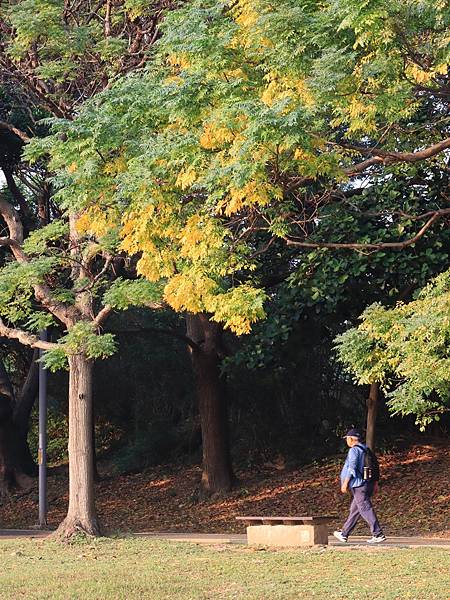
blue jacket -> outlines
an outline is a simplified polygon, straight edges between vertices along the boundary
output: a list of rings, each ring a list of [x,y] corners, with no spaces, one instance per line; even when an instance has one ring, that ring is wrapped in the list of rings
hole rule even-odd
[[[360,442],[349,449],[340,477],[342,483],[348,478],[350,479],[349,486],[351,488],[359,487],[365,483],[366,483],[363,478],[364,468],[364,460],[365,454],[364,450],[368,447]]]

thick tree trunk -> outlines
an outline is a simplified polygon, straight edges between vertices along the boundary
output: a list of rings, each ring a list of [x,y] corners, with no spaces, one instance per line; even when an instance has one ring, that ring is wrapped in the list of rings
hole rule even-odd
[[[366,436],[366,444],[373,452],[375,449],[376,425],[377,412],[378,410],[379,390],[379,383],[371,383],[369,395],[367,402],[367,413]]]
[[[199,409],[202,435],[203,469],[200,490],[200,497],[206,497],[218,493],[225,493],[231,490],[235,479],[233,473],[230,454],[226,398],[224,384],[220,374],[220,363],[222,330],[221,326],[210,321],[206,314],[187,314],[187,332],[189,337],[197,345],[190,348]]]
[[[101,529],[95,507],[94,476],[94,469],[92,435],[92,376],[93,364],[83,354],[69,356],[69,485],[69,503],[68,514],[57,530],[56,535],[66,538],[80,532],[92,535],[101,535]]]
[[[26,438],[24,439],[13,419],[13,415],[11,403],[9,397],[0,395],[0,496],[6,496],[15,489],[28,489],[32,484],[32,474],[28,460],[28,456],[32,460]]]
[[[20,402],[16,404],[14,393],[10,380],[2,361],[0,361],[0,495],[7,495],[15,489],[27,489],[32,483],[31,476],[35,475],[35,464],[30,452],[27,439],[28,427],[28,421],[25,428],[22,427],[22,421],[16,418],[16,411],[20,406]],[[32,365],[23,389],[32,394]],[[24,400],[29,401],[28,395]]]
[[[0,397],[0,497],[6,496],[16,484],[16,474],[17,470],[14,458],[13,443],[14,436],[10,434],[13,432],[12,411],[12,405],[11,400],[8,395],[1,394]]]

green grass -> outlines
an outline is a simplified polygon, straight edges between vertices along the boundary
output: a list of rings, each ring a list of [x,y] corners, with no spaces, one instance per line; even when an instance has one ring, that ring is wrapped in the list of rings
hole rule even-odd
[[[306,599],[331,599],[352,598],[372,600],[384,599],[445,600],[449,597],[450,552],[443,549],[350,549],[341,551],[332,549],[264,551],[241,546],[202,546],[189,543],[176,543],[145,539],[100,539],[93,542],[82,542],[67,546],[44,540],[17,540],[0,542],[0,599],[24,599],[141,600],[200,600],[239,599],[247,600]]]

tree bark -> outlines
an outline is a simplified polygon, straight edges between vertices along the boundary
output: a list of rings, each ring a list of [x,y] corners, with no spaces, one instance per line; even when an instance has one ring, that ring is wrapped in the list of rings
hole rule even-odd
[[[95,505],[94,480],[94,469],[92,435],[92,379],[93,363],[82,354],[69,356],[69,445],[69,504],[68,513],[65,519],[60,525],[56,533],[59,537],[68,538],[79,532],[91,535],[101,535],[101,528],[98,518]]]
[[[34,365],[31,365],[21,396],[17,402],[8,374],[1,360],[0,363],[0,495],[4,496],[9,494],[14,489],[22,489],[27,488],[32,484],[31,477],[36,474],[36,466],[30,452],[27,439],[29,415],[34,401],[33,392],[33,385]],[[24,409],[21,402],[30,402],[28,414]],[[24,419],[18,418],[17,412],[21,407],[23,411],[19,413]]]
[[[0,496],[7,496],[14,490],[24,490],[28,489],[33,485],[32,470],[34,463],[31,456],[26,438],[23,437],[11,417],[0,418]],[[4,398],[3,396],[0,401],[3,405]]]
[[[12,443],[14,438],[13,425],[12,418],[13,410],[11,398],[3,393],[0,396],[0,496],[3,497],[7,495],[16,484],[16,474],[17,470],[14,458],[14,452],[12,447]]]
[[[379,383],[371,383],[370,390],[367,402],[367,413],[366,436],[366,444],[373,452],[375,449],[376,425],[377,412],[378,408],[379,392]]]
[[[19,461],[25,473],[30,476],[37,476],[38,469],[30,450],[28,443],[29,426],[31,413],[35,403],[38,392],[39,380],[39,370],[37,360],[40,352],[36,349],[33,353],[31,362],[26,379],[19,395],[14,412],[14,421],[17,427],[17,431],[19,443]]]
[[[204,498],[217,493],[222,494],[230,491],[235,481],[231,462],[228,427],[226,396],[224,382],[220,373],[220,363],[222,351],[222,335],[223,331],[220,325],[209,320],[206,314],[187,314],[187,331],[189,338],[196,344],[189,348],[191,356],[200,416],[202,437],[203,469],[200,487],[200,497]]]

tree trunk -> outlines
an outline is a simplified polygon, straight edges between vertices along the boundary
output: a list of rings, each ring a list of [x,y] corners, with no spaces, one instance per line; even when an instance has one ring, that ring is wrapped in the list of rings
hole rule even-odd
[[[27,377],[23,385],[14,410],[14,422],[17,427],[17,431],[19,446],[19,463],[26,474],[30,476],[37,476],[38,472],[37,466],[32,456],[28,443],[29,426],[31,413],[35,403],[38,392],[39,380],[39,370],[37,360],[39,357],[39,351],[35,350],[32,356],[32,360],[28,372]]]
[[[69,503],[68,514],[57,530],[56,535],[60,537],[67,538],[79,532],[91,535],[101,535],[101,529],[95,507],[94,476],[94,469],[92,435],[92,377],[93,363],[82,354],[69,356],[69,441],[68,445],[69,455]]]
[[[98,469],[98,465],[96,447],[96,435],[95,428],[94,415],[92,421],[92,442],[93,460],[93,464],[94,482],[96,483],[100,482],[101,478]]]
[[[369,448],[373,451],[375,450],[375,444],[376,422],[378,406],[379,392],[379,383],[371,383],[369,395],[367,402],[367,414],[366,437],[366,443]]]
[[[190,350],[199,409],[202,435],[203,470],[200,488],[200,497],[204,498],[217,493],[225,493],[231,490],[235,481],[231,462],[229,440],[226,398],[223,380],[220,373],[222,330],[221,326],[210,321],[206,314],[187,314],[187,332],[189,337],[195,344]]]
[[[14,392],[7,372],[1,360],[0,362],[0,495],[5,496],[15,489],[27,489],[32,483],[31,476],[35,475],[36,467],[30,452],[27,439],[28,422],[25,431],[21,426],[21,421],[16,419],[16,410],[20,404],[16,404]],[[31,384],[33,366],[31,366],[24,388],[32,393]]]
[[[28,461],[28,457],[32,460],[26,438],[24,439],[13,419],[13,415],[11,403],[9,398],[0,394],[0,496],[6,496],[15,489],[23,490],[29,488],[33,483],[31,470]]]
[[[12,411],[12,404],[9,396],[2,394],[0,396],[0,496],[3,497],[7,495],[15,485],[16,465],[14,459],[14,454],[12,444],[14,437],[11,433],[13,432]]]

